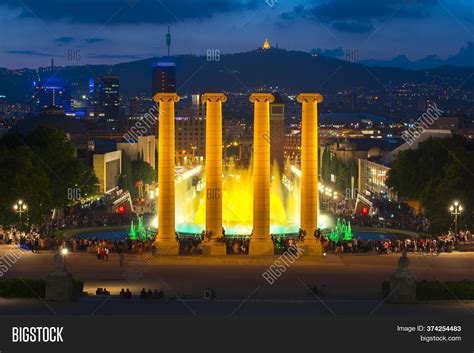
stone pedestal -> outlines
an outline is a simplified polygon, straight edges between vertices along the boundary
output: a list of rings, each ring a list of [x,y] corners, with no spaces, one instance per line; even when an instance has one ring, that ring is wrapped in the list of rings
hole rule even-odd
[[[227,254],[227,250],[226,243],[224,242],[218,241],[214,239],[209,240],[211,241],[203,242],[202,245],[202,255],[223,256]]]
[[[45,299],[48,301],[64,302],[68,302],[72,301],[73,293],[73,283],[71,274],[65,270],[61,271],[55,271],[49,274],[46,279],[46,284]]]
[[[408,271],[409,260],[405,252],[399,260],[397,270],[395,273],[390,279],[390,291],[388,299],[388,303],[412,303],[416,302],[416,282],[412,274]]]
[[[158,239],[155,243],[157,247],[157,253],[158,255],[167,256],[175,256],[179,255],[179,242],[174,239]]]
[[[308,234],[305,238],[304,242],[302,242],[298,243],[298,245],[301,250],[301,256],[322,256],[323,254],[322,246],[320,241],[313,236]]]
[[[252,256],[273,256],[274,254],[274,245],[273,241],[269,238],[267,239],[259,239],[258,241],[250,240],[249,247],[249,255]]]

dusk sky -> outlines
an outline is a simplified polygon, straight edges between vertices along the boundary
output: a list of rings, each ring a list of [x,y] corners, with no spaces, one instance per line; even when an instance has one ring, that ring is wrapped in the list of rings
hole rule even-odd
[[[309,51],[313,48],[332,49],[339,47],[345,49],[358,49],[361,59],[375,58],[388,59],[404,53],[412,60],[435,54],[443,58],[455,54],[470,41],[474,41],[474,1],[470,0],[303,0],[299,1],[279,0],[179,0],[0,0],[0,67],[14,68],[47,66],[52,56],[58,65],[75,65],[124,62],[166,54],[165,37],[167,26],[171,25],[172,41],[172,54],[191,54],[204,55],[208,49],[217,49],[224,53],[229,53],[253,50],[262,44],[267,36],[272,45],[278,44],[280,48]],[[67,55],[69,50],[80,50],[80,61],[67,61]]]

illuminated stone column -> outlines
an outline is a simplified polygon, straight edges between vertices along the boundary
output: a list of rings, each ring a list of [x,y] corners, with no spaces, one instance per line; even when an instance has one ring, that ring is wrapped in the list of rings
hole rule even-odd
[[[317,104],[322,102],[323,98],[320,94],[314,93],[302,93],[297,98],[298,102],[302,103],[301,144],[301,227],[306,233],[305,239],[303,245],[303,255],[322,255],[321,242],[314,237],[314,232],[318,226],[318,156],[318,121]]]
[[[270,173],[271,169],[270,158],[270,144],[267,137],[270,135],[270,105],[274,100],[274,95],[267,93],[255,93],[250,96],[250,102],[254,103],[254,132],[253,155],[253,233],[250,244],[249,251],[249,255],[274,255],[274,247],[270,235]]]
[[[225,243],[216,240],[222,237],[222,146],[222,103],[226,101],[226,96],[221,93],[205,93],[202,97],[202,102],[206,104],[206,157],[205,161],[206,165],[206,231],[211,237],[209,248],[203,244],[203,254],[222,255],[226,255],[226,247]]]
[[[175,115],[174,104],[180,100],[176,93],[157,93],[153,98],[155,102],[159,105],[159,112],[158,159],[158,186],[159,190],[158,203],[158,234],[156,238],[159,253],[166,255],[178,255],[178,243],[175,238]]]

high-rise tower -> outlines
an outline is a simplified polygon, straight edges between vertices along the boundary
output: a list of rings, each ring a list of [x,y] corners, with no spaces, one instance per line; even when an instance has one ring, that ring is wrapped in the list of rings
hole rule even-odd
[[[166,41],[168,57],[161,60],[153,66],[152,75],[152,96],[154,96],[158,93],[176,93],[176,65],[170,56],[171,36],[169,29],[170,28],[168,25],[168,32],[166,35]]]
[[[170,30],[170,26],[168,26],[168,33],[166,34],[166,38],[167,52],[169,58],[170,55],[171,38]]]

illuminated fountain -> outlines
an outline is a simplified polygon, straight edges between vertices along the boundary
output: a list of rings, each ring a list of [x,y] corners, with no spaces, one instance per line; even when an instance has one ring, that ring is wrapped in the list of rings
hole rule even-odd
[[[318,216],[318,178],[317,104],[323,100],[319,94],[302,94],[297,97],[302,106],[302,171],[295,166],[287,165],[282,177],[276,163],[272,168],[270,164],[270,147],[264,136],[269,135],[269,105],[274,99],[270,93],[251,94],[250,100],[254,105],[254,131],[253,162],[248,169],[237,168],[232,161],[227,166],[222,166],[221,154],[222,142],[221,132],[222,128],[222,104],[226,99],[224,95],[219,93],[207,93],[204,100],[207,105],[206,114],[206,161],[207,169],[200,166],[174,175],[174,183],[170,182],[171,168],[174,164],[174,138],[162,138],[168,134],[174,134],[174,125],[170,117],[174,112],[174,104],[179,98],[172,94],[158,94],[153,98],[160,105],[159,142],[159,174],[158,231],[157,239],[158,247],[165,246],[165,254],[177,254],[177,244],[171,240],[175,232],[189,236],[203,233],[211,241],[223,236],[228,237],[236,236],[251,237],[250,254],[257,255],[273,255],[272,236],[297,236],[301,227],[305,232],[303,247],[305,255],[322,255],[321,246],[313,235],[317,228],[326,226]]]
[[[139,240],[144,241],[149,238],[152,238],[152,233],[148,232],[145,228],[143,224],[143,219],[142,217],[138,217],[138,224],[135,228],[134,222],[132,219],[129,234],[129,238],[132,240]]]
[[[227,167],[224,173],[223,182],[222,212],[223,218],[222,222],[226,235],[250,235],[252,231],[253,217],[253,190],[252,169],[239,169],[232,165]],[[270,234],[279,234],[298,233],[300,212],[299,201],[300,190],[297,175],[290,190],[282,184],[277,164],[272,167],[270,195]],[[178,232],[187,233],[198,233],[205,229],[206,199],[205,189],[198,192],[187,183],[183,183],[188,187],[177,186],[176,190],[177,206],[176,204],[177,226]]]
[[[330,232],[329,237],[330,240],[336,242],[344,241],[348,241],[352,239],[353,237],[350,222],[346,222],[343,218],[342,220],[338,218],[337,220],[336,227],[333,227]]]

